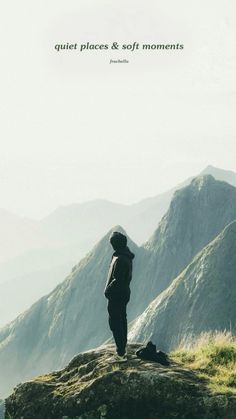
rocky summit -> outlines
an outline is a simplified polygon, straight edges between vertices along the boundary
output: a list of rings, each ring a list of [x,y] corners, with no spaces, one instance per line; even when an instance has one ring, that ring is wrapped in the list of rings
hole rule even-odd
[[[128,349],[128,361],[124,363],[119,363],[113,359],[114,345],[106,345],[80,354],[73,359],[65,369],[46,375],[40,376],[31,381],[18,385],[11,396],[6,399],[6,418],[11,419],[127,419],[157,419],[178,418],[233,419],[236,409],[236,397],[224,394],[210,394],[206,382],[196,376],[194,372],[172,361],[170,366],[166,367],[156,363],[141,360],[134,354],[141,344],[129,344]]]

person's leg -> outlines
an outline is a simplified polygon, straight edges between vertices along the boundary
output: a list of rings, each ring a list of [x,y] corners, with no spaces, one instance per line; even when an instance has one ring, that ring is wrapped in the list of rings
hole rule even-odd
[[[125,346],[126,344],[125,339],[124,318],[124,311],[123,304],[119,302],[109,300],[108,305],[109,320],[109,324],[111,331],[112,331],[116,346],[118,355],[123,356],[125,352]]]
[[[122,328],[123,337],[123,341],[124,351],[127,343],[127,316],[126,309],[127,303],[123,303],[125,304],[122,304],[121,309]]]

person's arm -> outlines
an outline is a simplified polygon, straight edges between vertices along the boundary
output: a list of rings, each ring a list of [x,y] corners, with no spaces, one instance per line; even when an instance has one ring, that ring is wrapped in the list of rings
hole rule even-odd
[[[118,258],[115,263],[114,265],[113,272],[113,277],[114,277],[110,283],[107,287],[106,291],[109,295],[109,291],[121,288],[125,285],[125,281],[126,281],[128,267],[124,260],[120,258]]]

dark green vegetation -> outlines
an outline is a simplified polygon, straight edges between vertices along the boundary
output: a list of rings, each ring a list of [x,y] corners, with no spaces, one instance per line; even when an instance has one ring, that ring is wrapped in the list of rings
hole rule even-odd
[[[30,382],[20,385],[6,401],[6,419],[63,419],[79,419],[165,419],[174,418],[185,419],[189,418],[196,419],[202,418],[209,419],[234,419],[236,412],[236,396],[223,394],[213,394],[208,388],[206,379],[199,378],[195,372],[184,367],[173,361],[170,367],[164,367],[158,364],[139,360],[134,355],[139,345],[128,345],[129,355],[127,364],[120,364],[111,360],[114,347],[106,346],[81,354],[73,359],[63,370],[39,377]]]

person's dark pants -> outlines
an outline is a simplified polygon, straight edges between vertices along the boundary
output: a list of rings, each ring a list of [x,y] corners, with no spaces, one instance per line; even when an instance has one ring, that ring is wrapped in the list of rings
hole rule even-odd
[[[117,354],[121,356],[125,355],[125,350],[127,342],[127,319],[126,308],[128,301],[108,300],[109,325],[111,330],[115,341]]]

